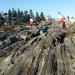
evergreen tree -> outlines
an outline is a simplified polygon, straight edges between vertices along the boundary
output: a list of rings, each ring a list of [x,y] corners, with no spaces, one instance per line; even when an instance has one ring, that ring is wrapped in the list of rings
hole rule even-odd
[[[5,13],[3,14],[4,20],[4,29],[6,29],[6,27],[8,24],[8,20],[7,15],[8,17],[7,13]]]
[[[15,9],[13,7],[12,12],[12,16],[13,18],[17,17],[17,13]]]
[[[7,21],[8,18],[7,15],[8,17],[7,13],[2,14],[4,15],[4,21],[5,27],[8,23],[8,19]]]
[[[30,20],[30,15],[28,13],[27,18],[27,22],[31,21]]]
[[[29,22],[30,16],[28,13],[28,11],[25,11],[24,14],[23,19],[23,23],[25,23]]]
[[[13,7],[12,12],[12,23],[15,24],[16,24],[17,20],[17,14],[16,9],[15,11]]]
[[[40,22],[40,17],[37,11],[36,14],[36,21],[39,22]]]
[[[8,15],[8,24],[11,25],[12,23],[12,13],[10,9],[9,8]]]
[[[43,12],[41,12],[40,17],[41,21],[45,21],[45,17]]]
[[[28,15],[28,11],[25,10],[24,12],[24,16]]]
[[[21,23],[21,13],[19,9],[18,8],[17,17],[17,22],[19,26]]]
[[[33,12],[30,8],[30,11],[28,15],[28,11],[22,12],[24,11],[20,11],[19,8],[17,12],[13,7],[12,12],[9,8],[8,13],[1,13],[0,16],[0,25],[3,24],[7,25],[8,24],[9,25],[16,24],[20,25],[22,23],[23,24],[24,23],[28,23],[30,20],[30,18],[33,18],[34,22],[36,19],[37,22],[44,21],[45,21],[44,13],[42,11],[39,17],[39,15],[37,11],[36,13],[36,17],[35,17]]]
[[[24,14],[22,10],[20,13],[21,19],[21,23],[23,23],[23,18]]]
[[[1,13],[0,14],[0,25],[4,25],[4,19]]]
[[[35,20],[35,17],[33,12],[30,8],[30,17],[34,19],[32,20]]]

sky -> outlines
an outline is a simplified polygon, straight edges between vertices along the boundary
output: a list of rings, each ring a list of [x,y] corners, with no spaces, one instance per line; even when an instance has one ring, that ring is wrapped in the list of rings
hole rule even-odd
[[[5,13],[8,9],[12,9],[13,8],[17,10],[19,7],[19,9],[25,11],[23,10],[28,10],[28,12],[31,8],[35,14],[38,10],[39,14],[42,10],[43,11],[45,15],[51,15],[53,17],[57,17],[58,13],[58,11],[63,12],[61,13],[65,16],[69,16],[68,15],[71,17],[74,16],[75,18],[75,6],[74,8],[75,4],[75,0],[0,0],[0,13],[1,11],[5,11]]]

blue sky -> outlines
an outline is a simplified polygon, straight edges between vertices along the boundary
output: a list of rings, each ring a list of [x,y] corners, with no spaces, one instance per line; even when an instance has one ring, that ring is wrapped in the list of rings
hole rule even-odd
[[[14,8],[17,9],[18,8],[22,10],[28,10],[28,12],[31,8],[35,14],[36,10],[37,11],[40,13],[42,11],[43,11],[45,15],[51,15],[53,17],[57,17],[57,15],[58,11],[62,12],[63,15],[68,16],[66,15],[73,16],[75,17],[75,6],[74,8],[75,4],[75,0],[0,0],[0,11],[8,11],[6,10]]]

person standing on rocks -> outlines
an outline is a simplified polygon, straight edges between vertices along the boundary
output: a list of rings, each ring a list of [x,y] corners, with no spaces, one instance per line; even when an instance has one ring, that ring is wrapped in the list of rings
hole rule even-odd
[[[32,31],[33,20],[31,17],[30,20],[31,29]]]
[[[60,22],[64,30],[66,28],[65,23],[65,21],[61,13],[59,11],[58,14],[58,19]]]
[[[64,30],[66,28],[64,19],[62,17],[61,22],[61,24]]]

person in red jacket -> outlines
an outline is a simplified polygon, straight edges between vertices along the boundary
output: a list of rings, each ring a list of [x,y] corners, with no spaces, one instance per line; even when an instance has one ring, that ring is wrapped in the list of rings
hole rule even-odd
[[[65,23],[64,19],[61,19],[61,23],[64,30],[66,27],[65,28]]]

